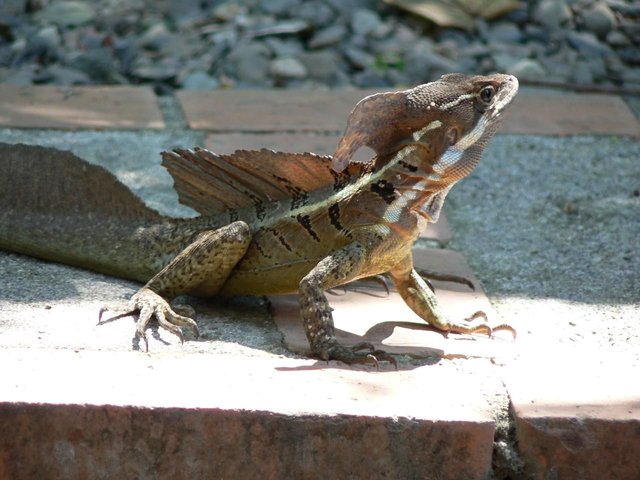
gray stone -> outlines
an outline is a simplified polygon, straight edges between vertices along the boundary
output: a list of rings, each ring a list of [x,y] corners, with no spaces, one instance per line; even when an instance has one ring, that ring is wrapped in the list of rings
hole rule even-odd
[[[521,41],[523,37],[522,34],[517,26],[511,23],[503,22],[498,22],[487,29],[487,31],[484,38],[489,42],[516,43]]]
[[[356,34],[365,36],[372,33],[381,26],[382,22],[379,15],[375,11],[368,9],[357,9],[353,14],[351,21],[351,25],[352,31]]]
[[[611,45],[615,48],[620,47],[625,47],[631,45],[631,41],[625,34],[618,30],[612,30],[607,34],[606,39],[607,44]]]
[[[276,57],[294,57],[301,53],[304,49],[300,42],[294,38],[286,39],[273,36],[271,37],[265,38],[264,43],[269,47]]]
[[[309,77],[315,80],[331,83],[334,82],[339,75],[340,68],[339,67],[340,63],[337,55],[334,51],[326,50],[320,50],[322,51],[306,52],[298,56],[298,58],[305,67],[308,73]]]
[[[83,25],[89,23],[95,19],[95,10],[88,2],[74,1],[60,1],[48,5],[42,10],[36,13],[36,18],[46,23],[52,23],[61,27],[67,27]]]
[[[261,43],[253,42],[237,46],[228,56],[227,59],[231,67],[237,78],[241,81],[253,84],[260,84],[266,80],[268,73],[270,58],[270,52],[267,46]]]
[[[278,58],[271,61],[269,68],[269,73],[274,77],[278,79],[304,79],[307,75],[307,70],[303,63],[295,58]]]
[[[357,72],[354,76],[354,82],[358,87],[363,88],[367,88],[384,87],[389,86],[389,81],[384,73],[380,71],[371,69],[366,69],[365,71]]]
[[[204,71],[198,70],[191,73],[186,77],[182,83],[182,88],[187,90],[206,91],[214,90],[219,87],[219,82],[214,78]]]
[[[0,72],[0,79],[3,84],[23,86],[32,85],[36,72],[36,65],[32,64],[26,64],[17,68],[5,69],[0,69],[5,71]]]
[[[162,82],[163,81],[168,81],[176,77],[178,73],[178,68],[176,64],[172,62],[162,62],[154,63],[156,62],[147,63],[145,62],[133,68],[132,74],[136,77],[145,80]]]
[[[49,48],[54,49],[58,48],[61,43],[61,37],[57,27],[52,25],[41,28],[36,35],[36,37],[42,40]]]
[[[17,17],[25,13],[27,4],[27,0],[3,0],[0,4],[0,18],[4,19],[11,17]]]
[[[405,56],[406,71],[407,75],[414,81],[423,82],[436,78],[445,73],[447,73],[459,71],[459,66],[456,62],[433,51],[432,42],[420,39],[413,47],[409,53]]]
[[[260,3],[261,10],[272,15],[276,15],[285,16],[283,15],[292,16],[300,5],[300,0],[262,0]]]
[[[587,32],[567,31],[567,40],[572,47],[585,56],[594,55],[609,55],[613,54],[612,50],[605,44],[599,41],[597,37],[592,32]]]
[[[347,30],[345,26],[340,24],[335,24],[318,31],[312,37],[309,42],[309,48],[322,48],[334,45],[341,42],[347,36]]]
[[[230,22],[235,18],[239,16],[247,14],[247,7],[234,1],[228,1],[216,6],[211,12],[214,18],[221,21],[226,22]]]
[[[547,76],[547,74],[543,67],[537,61],[530,59],[524,59],[511,66],[511,68],[507,70],[507,73],[515,76],[518,78],[532,80],[544,80]]]
[[[590,85],[594,83],[594,77],[590,69],[588,64],[584,62],[578,62],[572,70],[571,75],[571,81],[578,84],[585,85]]]
[[[162,51],[174,40],[174,36],[163,22],[159,22],[150,26],[139,38],[138,43],[140,47],[154,51]]]
[[[343,52],[344,55],[351,64],[356,67],[361,69],[370,68],[374,66],[376,62],[375,57],[369,53],[361,49],[354,47],[346,47]]]
[[[571,10],[565,1],[561,0],[542,0],[535,9],[533,13],[533,20],[550,30],[558,29],[562,25],[569,23],[573,18]]]
[[[299,8],[296,13],[296,16],[304,20],[310,25],[316,28],[327,26],[335,20],[335,13],[329,6],[324,3],[316,1],[317,2],[304,2]]]
[[[587,29],[602,39],[614,28],[616,21],[615,15],[608,5],[604,2],[600,1],[581,11],[581,16],[585,26]]]
[[[622,79],[625,84],[635,84],[636,86],[640,85],[640,68],[637,67],[625,69],[622,73]]]
[[[51,83],[58,85],[84,85],[92,83],[90,77],[85,73],[77,69],[67,67],[57,64],[53,64],[46,69],[51,76]]]

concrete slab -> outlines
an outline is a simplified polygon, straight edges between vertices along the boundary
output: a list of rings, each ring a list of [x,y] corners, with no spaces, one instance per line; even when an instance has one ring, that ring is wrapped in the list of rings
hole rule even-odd
[[[153,90],[146,87],[111,86],[71,87],[43,86],[23,86],[1,85],[0,90],[0,127],[27,128],[92,129],[158,129],[165,127]]]

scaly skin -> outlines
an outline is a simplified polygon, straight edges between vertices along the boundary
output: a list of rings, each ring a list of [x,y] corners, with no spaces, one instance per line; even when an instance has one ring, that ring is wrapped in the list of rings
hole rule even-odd
[[[362,145],[370,145],[378,155],[365,167],[350,167],[340,174],[331,173],[333,181],[313,191],[305,191],[287,179],[277,181],[293,194],[271,202],[255,200],[255,205],[188,220],[174,220],[144,211],[129,221],[113,221],[113,211],[103,227],[104,241],[92,238],[90,246],[68,255],[63,243],[54,247],[33,246],[22,238],[5,240],[9,228],[0,221],[0,247],[148,282],[132,298],[130,311],[139,313],[136,335],[146,340],[145,331],[149,320],[155,316],[161,326],[182,337],[180,326],[197,333],[195,321],[172,310],[169,301],[181,293],[202,296],[247,294],[258,295],[299,292],[303,324],[313,353],[321,358],[342,360],[351,363],[391,359],[388,355],[365,344],[354,349],[342,346],[336,341],[331,311],[323,291],[358,279],[388,272],[404,301],[424,320],[442,331],[491,334],[492,328],[485,323],[447,320],[438,308],[435,296],[414,268],[410,249],[427,222],[436,221],[448,190],[476,166],[486,141],[496,132],[500,115],[517,93],[517,79],[508,76],[472,77],[453,75],[411,90],[367,97],[356,106],[334,158],[334,167],[340,171],[348,167],[350,156]],[[178,151],[164,154],[167,161],[174,164],[212,154],[205,151]],[[314,159],[309,165],[320,175],[328,175],[330,160]],[[247,156],[286,155],[263,152],[239,152]],[[180,193],[189,192],[189,186],[176,186]]]

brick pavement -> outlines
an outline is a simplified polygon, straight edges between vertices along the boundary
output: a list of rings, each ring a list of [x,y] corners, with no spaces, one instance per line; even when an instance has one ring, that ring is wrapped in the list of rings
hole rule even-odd
[[[330,295],[342,341],[353,342],[366,338],[394,352],[427,359],[434,354],[451,359],[420,367],[378,373],[368,368],[342,368],[337,364],[263,354],[231,357],[210,352],[200,357],[188,346],[163,354],[161,341],[153,344],[156,353],[141,355],[120,344],[110,344],[110,335],[122,335],[121,329],[99,331],[106,343],[94,352],[90,347],[93,330],[84,330],[83,353],[62,342],[42,361],[41,351],[24,348],[25,342],[9,323],[0,354],[6,373],[0,398],[0,427],[5,434],[0,437],[0,477],[34,477],[50,471],[79,477],[98,471],[144,476],[152,457],[160,456],[158,471],[179,479],[180,465],[189,465],[194,475],[206,469],[275,477],[286,475],[316,477],[309,467],[338,477],[364,471],[369,476],[418,477],[429,470],[437,478],[486,478],[490,471],[496,408],[488,399],[508,393],[513,404],[518,446],[530,472],[538,478],[571,478],[600,478],[611,462],[597,453],[615,450],[616,478],[638,478],[639,412],[637,391],[619,392],[625,400],[597,396],[597,389],[565,392],[564,406],[542,377],[530,377],[537,365],[529,359],[509,362],[517,345],[507,339],[448,339],[418,323],[393,291],[388,295],[377,286],[366,285]],[[207,131],[205,145],[221,152],[262,147],[330,154],[352,105],[367,92],[338,92],[229,91],[225,92],[177,92],[189,128]],[[0,127],[75,130],[162,129],[166,126],[152,90],[132,87],[31,88],[0,86]],[[619,97],[535,91],[521,93],[503,129],[504,133],[562,135],[590,134],[640,136],[640,123]],[[491,311],[491,304],[462,256],[446,249],[417,249],[416,263],[474,279],[475,291],[456,285],[435,283],[445,309],[460,315],[480,309]],[[272,298],[275,319],[290,350],[304,351],[307,344],[298,320],[295,298]],[[67,305],[52,300],[45,311],[64,316],[63,329],[75,328],[88,313],[74,315]],[[452,234],[445,220],[427,234],[444,247]],[[574,362],[572,368],[548,373],[561,390],[563,379],[585,371]],[[90,448],[97,437],[123,436],[115,451],[105,440]],[[201,450],[197,443],[216,444],[216,456]],[[239,441],[220,442],[220,428]],[[299,446],[292,455],[282,454],[291,447],[292,434]],[[490,359],[506,362],[505,371],[496,370]],[[203,380],[219,388],[214,391],[199,388]],[[78,377],[86,379],[86,389],[75,388]],[[41,436],[26,449],[17,444]],[[592,370],[605,379],[606,368]],[[43,316],[43,311],[33,311],[28,318]],[[57,372],[66,373],[54,383]],[[121,465],[112,462],[122,456]]]

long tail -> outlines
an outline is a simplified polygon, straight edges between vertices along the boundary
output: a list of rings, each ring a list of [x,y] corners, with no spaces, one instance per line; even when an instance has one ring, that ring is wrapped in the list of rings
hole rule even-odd
[[[37,146],[0,144],[0,248],[45,259],[78,266],[123,277],[142,280],[149,275],[149,260],[141,261],[136,238],[142,227],[162,223],[163,216],[149,208],[113,175],[102,167],[90,164],[68,152]]]

